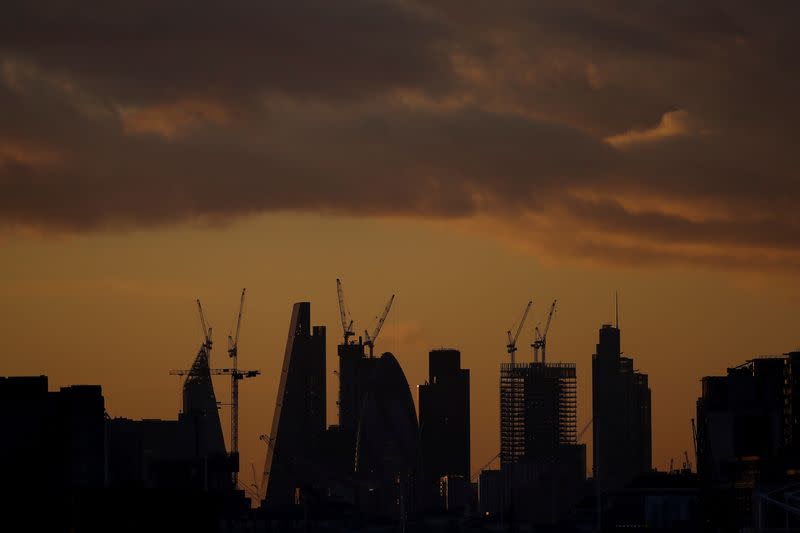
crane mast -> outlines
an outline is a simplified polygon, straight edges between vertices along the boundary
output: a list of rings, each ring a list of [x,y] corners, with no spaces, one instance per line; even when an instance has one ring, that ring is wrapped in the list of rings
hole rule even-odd
[[[510,330],[507,331],[508,343],[506,347],[511,360],[511,363],[515,363],[515,353],[517,350],[517,341],[526,319],[532,306],[532,299],[527,304],[521,320],[517,328],[516,332],[513,336]]]
[[[386,318],[391,308],[395,295],[393,294],[387,303],[383,312],[380,317],[371,336],[367,330],[365,330],[366,341],[365,343],[369,348],[369,357],[373,358],[374,346],[375,342],[382,328]]]
[[[246,376],[238,371],[238,345],[246,290],[244,287],[241,293],[235,333],[234,337],[228,336],[228,354],[232,361],[233,368],[230,374],[231,378],[231,456],[234,462],[234,466],[232,474],[232,481],[235,488],[238,480],[238,460],[239,456],[238,445],[238,421],[239,403],[238,396],[239,382]]]

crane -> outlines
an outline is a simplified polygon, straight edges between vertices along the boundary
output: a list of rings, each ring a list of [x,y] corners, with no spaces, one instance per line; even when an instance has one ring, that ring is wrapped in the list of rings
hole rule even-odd
[[[369,357],[373,358],[374,344],[381,330],[383,325],[392,305],[395,295],[393,294],[387,303],[384,310],[377,323],[372,334],[365,330],[366,344],[369,348]]]
[[[231,456],[236,466],[232,474],[233,487],[237,486],[238,478],[238,391],[239,381],[260,375],[260,370],[238,370],[238,344],[246,289],[242,289],[236,327],[235,336],[228,335],[228,353],[233,363],[233,368],[218,368],[208,370],[213,375],[231,375]],[[204,332],[204,341],[203,345],[210,362],[210,354],[212,343],[212,329],[208,326],[199,298],[197,302],[202,327]],[[191,369],[174,369],[169,371],[170,375],[184,376],[190,373]]]
[[[345,345],[349,343],[349,338],[355,335],[353,328],[353,320],[345,306],[343,290],[341,280],[337,277],[337,290],[340,314],[343,331],[344,341]]]
[[[242,375],[240,379],[255,377],[261,374],[259,370],[235,370],[232,368],[215,368],[209,369],[210,375],[229,375],[237,373]],[[191,369],[169,369],[169,375],[183,376],[188,375],[191,371]]]
[[[212,330],[211,326],[207,323],[200,300],[198,298],[196,301],[197,303],[203,336],[203,347],[205,347],[207,356],[210,362],[211,351],[212,345]]]
[[[507,347],[507,351],[511,359],[511,363],[515,363],[515,353],[517,349],[516,343],[522,329],[525,321],[532,306],[532,299],[527,304],[521,320],[513,337],[510,330],[507,331],[508,341]]]
[[[234,336],[228,335],[228,354],[232,361],[233,368],[230,373],[231,379],[231,456],[236,467],[232,473],[232,480],[235,487],[238,480],[238,423],[239,401],[238,395],[239,385],[239,381],[250,377],[254,377],[260,373],[257,371],[239,372],[238,367],[238,347],[246,289],[243,287],[240,298],[240,304],[237,319],[236,328]]]
[[[546,363],[546,340],[550,325],[556,308],[557,300],[554,300],[551,305],[543,332],[540,331],[537,325],[534,331],[534,341],[531,345],[534,351],[534,362],[539,361],[539,353],[541,349],[541,362]]]

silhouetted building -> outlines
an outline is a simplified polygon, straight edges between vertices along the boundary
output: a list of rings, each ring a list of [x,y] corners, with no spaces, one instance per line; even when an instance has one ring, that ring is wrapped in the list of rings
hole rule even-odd
[[[106,426],[108,487],[126,489],[221,491],[233,489],[231,482],[231,473],[236,466],[226,451],[219,414],[219,410],[209,368],[209,354],[207,346],[203,343],[183,383],[182,396],[182,409],[177,420],[159,420],[155,419],[133,420],[122,418],[108,419]]]
[[[770,490],[799,481],[800,461],[797,404],[800,393],[800,352],[791,352],[782,357],[764,357],[752,359],[736,367],[728,369],[726,376],[707,376],[702,379],[702,395],[697,402],[697,469],[702,481],[705,522],[728,528],[755,527],[760,518],[762,528],[768,525],[770,514],[777,515],[772,522],[784,527],[787,520],[795,527],[800,527],[796,515],[800,513],[797,502],[781,501],[786,493]],[[785,512],[787,506],[795,506],[794,518]],[[763,508],[759,510],[756,505],[760,500]],[[754,494],[765,496],[759,500]]]
[[[15,491],[32,495],[27,491],[47,486],[48,492],[57,494],[64,491],[102,488],[105,483],[104,448],[104,401],[100,385],[79,385],[61,388],[58,392],[49,392],[47,376],[33,377],[0,377],[0,425],[3,429],[0,441],[0,471],[5,484],[13,486]]]
[[[179,431],[183,433],[182,440],[189,439],[183,449],[184,457],[191,461],[200,461],[204,473],[204,482],[201,488],[215,490],[232,489],[231,472],[239,466],[233,465],[226,451],[218,407],[210,372],[208,348],[202,345],[183,384],[183,409],[179,416]]]
[[[177,420],[160,420],[154,419],[134,420],[122,418],[107,419],[107,442],[108,486],[112,488],[141,489],[181,489],[203,491],[219,491],[232,489],[230,478],[232,466],[229,455],[223,452],[211,451],[201,442],[205,425],[195,417],[181,417]]]
[[[651,394],[648,384],[648,376],[635,370],[632,358],[620,356],[620,330],[610,325],[603,325],[599,332],[599,342],[592,361],[592,375],[594,452],[595,478],[599,481],[601,491],[615,490],[623,487],[635,477],[650,471],[652,466],[651,407]]]
[[[418,460],[419,430],[412,396],[402,368],[392,354],[388,352],[376,359],[374,371],[366,391],[364,405],[359,423],[356,450],[355,473],[363,488],[359,496],[359,507],[368,514],[396,518],[407,516],[413,509],[413,481]]]
[[[563,520],[575,506],[579,487],[585,480],[585,445],[578,445],[576,432],[577,388],[576,368],[574,363],[534,362],[530,363],[505,363],[501,365],[500,387],[501,475],[503,513],[528,522],[553,524]]]
[[[25,525],[17,529],[50,531],[65,530],[74,523],[73,509],[76,502],[83,501],[86,495],[102,489],[105,485],[104,402],[100,385],[80,385],[64,387],[57,391],[49,391],[47,376],[30,377],[0,377],[0,490],[0,499],[5,529],[13,530],[17,521]],[[42,501],[46,501],[46,508],[42,508]]]
[[[310,302],[299,302],[294,305],[292,313],[267,453],[268,477],[266,500],[271,505],[294,504],[304,489],[310,489],[318,480],[319,465],[313,450],[326,428],[326,331],[324,326],[311,327]]]
[[[339,426],[345,431],[355,433],[357,429],[367,384],[372,374],[377,358],[371,358],[365,355],[365,346],[360,337],[358,342],[350,341],[346,344],[338,345],[339,367],[339,379],[340,383],[338,404],[339,410]]]
[[[448,500],[439,498],[440,491],[440,479],[447,476],[450,480],[458,478],[468,483],[470,479],[470,398],[469,369],[461,369],[459,350],[451,349],[430,350],[429,357],[429,377],[426,383],[418,387],[419,401],[421,464],[421,480],[423,485],[420,489],[424,507],[431,507],[438,503],[442,508]],[[455,497],[450,490],[450,500]]]
[[[338,373],[339,379],[339,397],[338,402],[339,426],[336,430],[336,454],[335,465],[331,465],[340,473],[345,474],[354,472],[355,460],[355,448],[358,426],[364,404],[364,399],[378,359],[374,357],[368,357],[365,353],[365,346],[360,337],[357,342],[350,341],[346,344],[338,345],[339,367]]]

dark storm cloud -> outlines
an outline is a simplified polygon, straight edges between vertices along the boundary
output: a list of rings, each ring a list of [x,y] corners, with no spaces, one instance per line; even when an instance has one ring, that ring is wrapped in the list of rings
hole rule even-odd
[[[347,0],[332,2],[322,0],[214,2],[210,0],[119,2],[92,0],[71,6],[61,2],[13,2],[4,6],[0,24],[0,45],[8,55],[75,78],[104,97],[155,100],[193,95],[214,95],[232,98],[249,97],[268,91],[282,91],[296,96],[356,98],[399,87],[423,87],[429,90],[441,90],[452,81],[446,57],[438,44],[445,38],[445,26],[392,0]]]
[[[800,262],[800,160],[795,145],[800,85],[800,38],[791,25],[800,13],[796,3],[706,2],[497,2],[492,4],[438,0],[419,2],[351,0],[332,2],[304,0],[291,2],[206,2],[83,3],[79,9],[29,2],[4,5],[0,29],[0,224],[62,231],[82,231],[134,225],[150,226],[197,218],[224,220],[260,212],[292,209],[371,216],[488,217],[504,224],[526,223],[521,239],[561,257],[595,258],[632,264],[673,263],[796,270]]]

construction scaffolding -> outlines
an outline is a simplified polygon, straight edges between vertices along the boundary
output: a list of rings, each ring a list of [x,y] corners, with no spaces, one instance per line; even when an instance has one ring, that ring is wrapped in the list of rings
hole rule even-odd
[[[560,446],[577,444],[577,388],[576,367],[574,363],[505,363],[501,364],[500,387],[500,406],[501,464],[511,464],[526,460],[548,460],[556,457]]]

